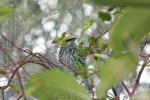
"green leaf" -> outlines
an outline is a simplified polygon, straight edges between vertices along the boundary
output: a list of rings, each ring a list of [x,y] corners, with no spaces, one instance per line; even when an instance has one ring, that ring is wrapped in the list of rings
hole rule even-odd
[[[87,92],[86,91],[82,86],[78,84],[76,80],[73,76],[74,75],[69,74],[66,72],[59,71],[57,70],[52,70],[54,71],[49,71],[34,75],[30,81],[29,82],[27,86],[26,94],[31,94],[36,97],[40,99],[41,100],[90,100],[90,97],[89,97]]]
[[[80,51],[82,55],[86,57],[89,53],[89,50],[87,48],[83,47],[79,49],[81,50]]]
[[[20,87],[19,89],[18,85],[14,84],[11,84],[10,86],[12,90],[13,90],[18,93],[19,93]]]
[[[94,24],[94,20],[84,20],[82,24],[83,24],[82,33],[86,31],[88,30],[86,29],[88,29]]]
[[[150,32],[150,22],[149,24],[150,20],[150,9],[139,8],[133,9],[135,8],[126,8],[124,12],[123,10],[122,16],[121,14],[118,19],[114,24],[110,32],[110,36],[112,43],[112,47],[115,52],[121,52],[135,46],[135,44],[139,43],[148,32]]]
[[[113,57],[108,59],[103,65],[99,66],[101,64],[97,63],[98,68],[101,72],[100,71],[101,81],[102,81],[100,85],[97,90],[97,93],[98,97],[103,97],[108,89],[109,89],[121,80],[122,80],[127,77],[130,73],[135,71],[136,69],[137,63],[138,65],[138,60],[136,55],[131,53],[130,54],[126,54],[119,57]]]
[[[6,72],[2,69],[0,69],[0,74],[6,74]]]
[[[10,17],[14,12],[14,8],[13,8],[9,6],[0,6],[0,18]]]
[[[93,2],[97,5],[105,5],[118,6],[126,6],[139,7],[150,7],[150,0],[88,0],[92,2]]]
[[[85,3],[89,0],[81,0],[83,4],[84,3]]]
[[[98,12],[98,17],[103,21],[111,21],[111,15],[107,12]]]

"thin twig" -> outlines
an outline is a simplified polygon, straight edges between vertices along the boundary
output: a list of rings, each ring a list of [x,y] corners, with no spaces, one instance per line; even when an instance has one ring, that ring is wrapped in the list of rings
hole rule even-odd
[[[1,34],[3,33],[0,33],[1,37],[11,44],[12,45],[17,49],[20,51],[24,52],[30,55],[32,55],[40,59],[41,59],[41,56],[43,60],[44,58],[48,63],[52,65],[51,68],[52,66],[59,67],[57,65],[50,61],[46,58],[40,54],[38,53],[33,53],[29,50],[25,50],[17,46],[11,41],[8,39],[3,35]]]
[[[46,66],[46,65],[41,62],[43,61],[39,62],[36,62],[33,60],[34,61],[30,60],[27,58],[26,59],[19,61],[15,66],[19,66],[17,67],[16,68],[10,77],[8,81],[8,84],[5,86],[0,88],[1,89],[6,89],[10,84],[13,78],[19,69],[24,65],[28,63],[35,63],[41,65],[41,67],[43,67],[49,70],[50,70],[49,66]],[[26,60],[27,59],[29,60],[26,61]],[[28,55],[28,57],[29,57],[29,56]]]
[[[27,99],[25,95],[24,88],[21,76],[20,75],[19,71],[16,73],[20,84],[20,88],[24,98],[24,100],[28,100]]]
[[[6,100],[5,99],[4,89],[0,90],[2,91],[2,100]]]
[[[108,32],[112,27],[111,27],[106,30],[101,34],[97,37],[95,38],[96,40],[100,38]]]
[[[131,94],[128,88],[122,80],[121,83],[125,89],[128,95],[130,96]]]
[[[146,58],[146,60],[143,64],[140,70],[136,80],[135,83],[135,84],[132,90],[131,95],[132,96],[133,96],[139,84],[140,79],[145,67],[146,67],[147,63],[148,58],[147,60]]]
[[[135,83],[131,92],[130,92],[128,88],[123,81],[121,83],[125,89],[127,93],[129,96],[133,96],[135,94],[135,90],[136,91],[139,84],[140,79],[142,74],[144,70],[144,69],[149,62],[148,59],[150,58],[147,58],[142,65],[137,77]]]
[[[24,97],[24,95],[20,95],[17,99],[17,100],[21,100],[22,97]]]

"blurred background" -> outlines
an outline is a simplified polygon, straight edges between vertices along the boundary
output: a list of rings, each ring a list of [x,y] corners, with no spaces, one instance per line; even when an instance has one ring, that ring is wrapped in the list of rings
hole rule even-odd
[[[101,45],[107,44],[107,47],[101,52],[96,53],[92,51],[92,53],[86,55],[87,64],[90,68],[94,68],[94,60],[97,59],[94,55],[104,61],[111,55],[111,48],[108,43],[110,43],[108,30],[111,28],[112,22],[114,22],[117,16],[117,12],[121,9],[119,8],[111,9],[111,7],[98,7],[94,4],[85,2],[85,0],[0,0],[0,34],[1,32],[0,41],[0,87],[7,85],[9,77],[12,75],[13,70],[13,66],[7,66],[23,59],[29,54],[18,50],[12,43],[13,43],[18,47],[24,50],[29,50],[35,53],[39,53],[52,62],[56,65],[60,65],[58,61],[58,55],[59,45],[55,44],[51,44],[54,38],[61,37],[63,32],[67,32],[67,35],[71,35],[75,36],[78,40],[78,46],[82,43],[82,47],[88,48],[91,45],[90,42],[91,37],[101,38]],[[20,70],[20,75],[22,78],[24,86],[25,85],[29,76],[33,74],[43,71],[45,69],[36,64],[27,64],[23,66]],[[21,83],[17,79],[17,77],[14,77],[11,83],[17,84],[10,86],[6,89],[0,94],[1,98],[5,91],[4,100],[15,100],[19,97],[20,93],[16,93],[18,87],[15,85],[19,85]],[[141,92],[146,91],[145,88],[150,88],[150,71],[149,67],[145,69],[140,81],[141,87],[139,90],[142,96]],[[145,42],[147,43],[143,46],[142,53],[146,54],[150,54],[150,46],[149,42]],[[129,99],[126,92],[120,87],[120,95],[123,100],[127,100]],[[100,12],[104,12],[109,14],[107,19],[100,17]],[[28,100],[37,100],[34,98],[29,96]],[[7,70],[4,75],[3,69]],[[142,64],[142,58],[140,62]],[[141,68],[140,64],[138,68]],[[128,83],[130,79],[126,81]],[[142,100],[141,98],[136,100]],[[139,70],[137,68],[137,73]]]

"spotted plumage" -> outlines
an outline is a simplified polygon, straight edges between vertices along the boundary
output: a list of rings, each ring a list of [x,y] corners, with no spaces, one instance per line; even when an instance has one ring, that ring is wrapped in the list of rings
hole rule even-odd
[[[82,56],[81,53],[75,44],[71,43],[68,43],[67,45],[63,47],[64,46],[60,47],[59,56],[59,62],[69,69],[72,73],[76,74],[81,73],[78,71],[83,71],[81,70],[85,68],[84,67],[86,68],[85,59],[86,58]]]
[[[87,68],[85,62],[85,57],[83,56],[82,55],[80,51],[76,45],[75,43],[75,39],[71,39],[73,40],[67,41],[67,45],[63,46],[60,47],[59,56],[59,62],[65,67],[69,70],[76,76],[81,76],[83,80],[83,82],[86,88],[90,91],[91,91],[91,88],[88,81],[87,70]]]

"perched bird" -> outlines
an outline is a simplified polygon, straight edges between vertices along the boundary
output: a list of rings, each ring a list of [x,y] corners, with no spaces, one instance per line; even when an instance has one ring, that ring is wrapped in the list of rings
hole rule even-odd
[[[64,66],[77,77],[80,76],[82,79],[82,81],[84,85],[89,91],[90,93],[91,89],[91,86],[89,85],[88,78],[88,72],[87,67],[85,62],[85,58],[81,53],[79,48],[77,47],[75,42],[76,38],[72,37],[67,38],[63,39],[63,40],[60,44],[59,56],[58,59],[59,57],[59,62]]]
[[[86,70],[85,57],[83,57],[81,53],[77,47],[75,43],[76,38],[72,38],[65,41],[68,43],[64,46],[61,46],[59,52],[59,62],[69,69],[76,77],[78,74],[85,72],[83,71]]]

